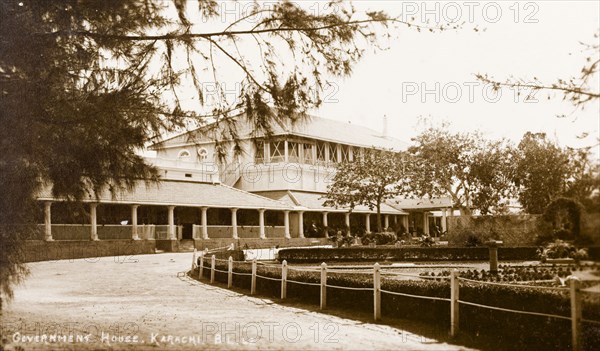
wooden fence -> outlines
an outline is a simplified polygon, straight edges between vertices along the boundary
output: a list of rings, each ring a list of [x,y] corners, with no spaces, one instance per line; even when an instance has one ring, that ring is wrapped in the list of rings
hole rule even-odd
[[[215,283],[215,272],[227,274],[227,287],[231,288],[233,284],[233,275],[245,275],[251,277],[250,295],[256,294],[256,286],[257,278],[281,282],[281,299],[287,299],[287,287],[288,283],[320,287],[320,310],[327,309],[327,288],[367,291],[373,291],[373,318],[376,322],[381,319],[381,298],[382,294],[396,295],[414,298],[450,302],[450,336],[456,336],[459,331],[460,305],[467,305],[492,310],[560,319],[571,321],[572,337],[572,350],[580,350],[581,344],[580,338],[581,332],[581,323],[600,325],[599,321],[582,319],[582,311],[580,281],[576,279],[569,279],[569,289],[571,312],[571,316],[535,312],[503,308],[460,300],[460,283],[497,285],[521,288],[564,290],[565,288],[527,285],[487,282],[472,280],[459,277],[457,270],[453,270],[450,276],[440,277],[417,276],[396,272],[386,272],[386,274],[410,276],[414,278],[439,280],[443,279],[450,280],[450,298],[416,295],[381,289],[381,273],[382,267],[376,262],[372,267],[373,287],[351,287],[327,284],[327,272],[342,273],[350,273],[342,270],[328,270],[327,263],[322,263],[318,270],[311,271],[320,271],[320,283],[306,282],[288,279],[288,271],[293,270],[305,272],[311,270],[305,268],[291,268],[285,260],[279,265],[262,265],[281,269],[280,279],[257,274],[257,261],[253,259],[251,273],[234,272],[234,263],[249,263],[244,261],[234,261],[232,257],[228,259],[217,259],[214,255],[210,255],[210,284]],[[196,250],[193,255],[192,271],[198,267],[198,278],[202,280],[205,267],[205,253],[201,252],[198,260]],[[219,261],[227,264],[227,270],[216,269],[216,264]]]

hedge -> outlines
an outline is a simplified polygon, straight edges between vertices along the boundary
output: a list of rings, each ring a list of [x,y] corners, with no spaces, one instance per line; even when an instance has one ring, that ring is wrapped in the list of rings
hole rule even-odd
[[[508,340],[511,349],[563,350],[571,348],[571,321],[566,320],[493,310],[460,304],[460,330],[471,335],[485,335],[496,342],[506,345]],[[468,283],[460,286],[460,299],[480,304],[516,310],[570,316],[570,302],[568,289],[558,291],[552,290]],[[394,295],[382,292],[382,316],[386,317],[425,321],[449,329],[450,306],[449,302],[423,299]],[[383,278],[381,288],[384,290],[422,296],[450,298],[450,285],[448,281],[392,280]],[[287,297],[311,304],[319,305],[320,287],[295,284],[289,280],[314,283],[320,283],[320,272],[315,271],[309,272],[290,269],[288,274]],[[327,287],[327,306],[370,312],[373,308],[373,294],[371,290],[364,291],[346,290]],[[328,273],[327,280],[328,285],[373,288],[372,274],[350,274]],[[600,329],[598,325],[584,323],[582,334],[583,350],[593,350],[600,342]],[[281,282],[257,277],[257,294],[279,298],[281,289]],[[600,300],[591,301],[593,295],[585,294],[583,301],[583,318],[600,322]],[[257,269],[257,275],[281,279],[280,267],[259,265]],[[251,277],[247,275],[239,275],[233,274],[233,286],[250,290]],[[233,272],[251,273],[251,262],[239,263],[235,262]],[[227,274],[215,271],[215,279],[219,282],[227,283]],[[210,262],[205,262],[203,275],[206,279],[210,278]],[[220,270],[227,270],[227,262],[219,261],[215,267]],[[197,278],[198,269],[190,273]]]
[[[308,263],[338,261],[361,261],[365,262],[402,261],[476,261],[489,260],[489,249],[485,247],[408,247],[394,248],[390,247],[384,248],[352,247],[335,249],[327,248],[299,248],[281,249],[278,254],[279,261],[285,260],[289,263]],[[498,255],[500,260],[536,260],[538,247],[498,247]]]

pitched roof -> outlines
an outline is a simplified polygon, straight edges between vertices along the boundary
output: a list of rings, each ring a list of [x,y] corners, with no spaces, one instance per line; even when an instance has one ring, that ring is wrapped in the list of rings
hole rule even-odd
[[[390,149],[398,151],[404,150],[408,147],[407,143],[392,137],[383,137],[379,132],[364,126],[313,116],[309,116],[293,123],[288,118],[284,121],[277,121],[271,125],[273,136],[290,135],[362,147],[373,147],[383,149]],[[190,143],[197,141],[208,141],[215,138],[215,135],[228,134],[220,132],[215,133],[216,124],[212,123],[193,130],[164,140],[151,145],[150,149],[159,149],[171,145],[178,145]],[[244,139],[259,137],[264,137],[264,133],[257,133],[244,114],[231,118],[235,119],[234,127],[239,138]],[[218,128],[224,131],[231,126],[226,123],[221,123]]]
[[[305,121],[300,121],[295,123],[287,128],[286,132],[290,134],[309,138],[313,138],[326,141],[346,144],[356,146],[381,148],[390,149],[398,151],[405,150],[408,146],[408,144],[398,139],[390,137],[383,137],[381,133],[370,128],[346,122],[311,116]]]
[[[106,191],[99,195],[99,199],[89,198],[89,202],[117,203],[147,205],[163,205],[205,207],[235,208],[289,210],[293,208],[284,203],[221,184],[172,180],[164,180],[158,183],[146,186],[144,182],[139,182],[131,192],[124,192],[113,197],[110,193]],[[38,200],[57,200],[52,196],[50,187],[46,187],[38,196]]]
[[[258,192],[259,195],[283,202],[298,209],[302,209],[303,208],[308,211],[331,212],[348,212],[350,208],[344,207],[328,207],[323,205],[325,200],[324,197],[325,194],[316,192],[294,191],[272,191],[270,192]],[[407,214],[405,211],[399,210],[384,203],[381,207],[381,213],[388,214]],[[374,211],[365,206],[360,205],[355,207],[351,212],[358,213],[373,213]]]

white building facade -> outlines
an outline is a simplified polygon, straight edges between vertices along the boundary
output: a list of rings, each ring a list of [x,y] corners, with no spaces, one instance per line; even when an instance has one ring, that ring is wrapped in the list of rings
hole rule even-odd
[[[358,205],[355,209],[323,207],[324,197],[339,162],[351,162],[368,148],[402,151],[408,144],[368,128],[316,117],[308,117],[300,121],[277,123],[269,134],[257,133],[250,122],[242,115],[227,123],[214,123],[154,144],[149,149],[156,151],[156,158],[146,160],[159,169],[162,181],[154,185],[139,184],[134,190],[115,196],[104,194],[89,200],[79,216],[68,223],[54,223],[53,209],[57,208],[63,215],[54,215],[64,221],[65,213],[71,213],[59,199],[53,199],[48,188],[37,197],[44,205],[44,221],[40,235],[46,240],[86,239],[95,240],[120,239],[173,241],[192,241],[196,248],[215,247],[232,243],[257,247],[273,245],[300,245],[310,243],[324,243],[332,228],[348,231],[360,228],[365,232],[371,232],[375,213],[366,207]],[[381,206],[384,227],[390,230],[410,230],[410,210],[421,211],[423,233],[429,233],[428,210],[450,207],[449,202],[437,203],[425,210],[396,201]],[[169,244],[167,250],[177,250],[178,244]],[[233,128],[238,142],[231,140]]]

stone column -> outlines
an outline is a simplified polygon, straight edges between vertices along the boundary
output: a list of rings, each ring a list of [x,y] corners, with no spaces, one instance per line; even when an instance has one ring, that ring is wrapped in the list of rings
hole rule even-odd
[[[304,238],[305,237],[304,235],[303,216],[304,211],[299,211],[298,214],[298,229],[299,233],[298,237],[300,238]]]
[[[445,209],[442,209],[441,227],[442,232],[446,232],[447,230],[447,216],[446,211],[448,210],[444,208]]]
[[[423,230],[425,235],[428,235],[429,233],[429,226],[428,215],[429,215],[428,211],[424,211],[423,214]]]
[[[402,221],[404,226],[407,233],[411,234],[413,234],[409,232],[410,223],[409,222],[409,215],[403,215],[402,217]]]
[[[368,212],[365,216],[365,225],[366,233],[371,233],[370,220],[370,215]]]
[[[207,222],[207,212],[208,208],[206,207],[202,207],[201,210],[201,222],[202,230],[201,228],[202,234],[202,239],[209,239],[208,233]]]
[[[265,220],[264,216],[265,212],[265,209],[260,209],[258,210],[259,214],[259,238],[262,239],[266,239],[265,228]]]
[[[290,231],[290,226],[289,217],[290,211],[286,211],[288,210],[282,212],[284,212],[284,236],[286,239],[290,239],[291,238]]]
[[[350,212],[346,213],[345,214],[345,224],[347,227],[347,235],[350,235],[351,232],[350,227]]]
[[[232,237],[234,239],[239,239],[238,233],[237,222],[237,213],[238,209],[236,208],[232,208],[231,211],[231,215]]]
[[[175,206],[168,206],[168,240],[176,240],[175,226],[174,213]]]
[[[384,228],[387,228],[385,229],[389,228],[389,215],[385,214],[387,215],[384,215]]]
[[[328,233],[327,229],[328,225],[328,214],[327,212],[323,212],[323,221],[324,233],[324,237],[328,238]]]
[[[131,205],[131,211],[132,231],[132,239],[134,240],[138,240],[140,239],[138,233],[138,225],[137,210],[139,206],[140,205]]]
[[[502,242],[491,240],[485,242],[489,249],[490,271],[490,273],[495,274],[499,273],[498,272],[498,246],[500,246]]]
[[[100,240],[98,239],[97,228],[97,204],[95,203],[91,203],[90,206],[90,210],[91,236],[91,240],[94,241]]]
[[[51,217],[51,207],[52,203],[50,202],[45,202],[44,205],[44,240],[47,241],[53,241],[52,235],[51,224],[52,224]]]

